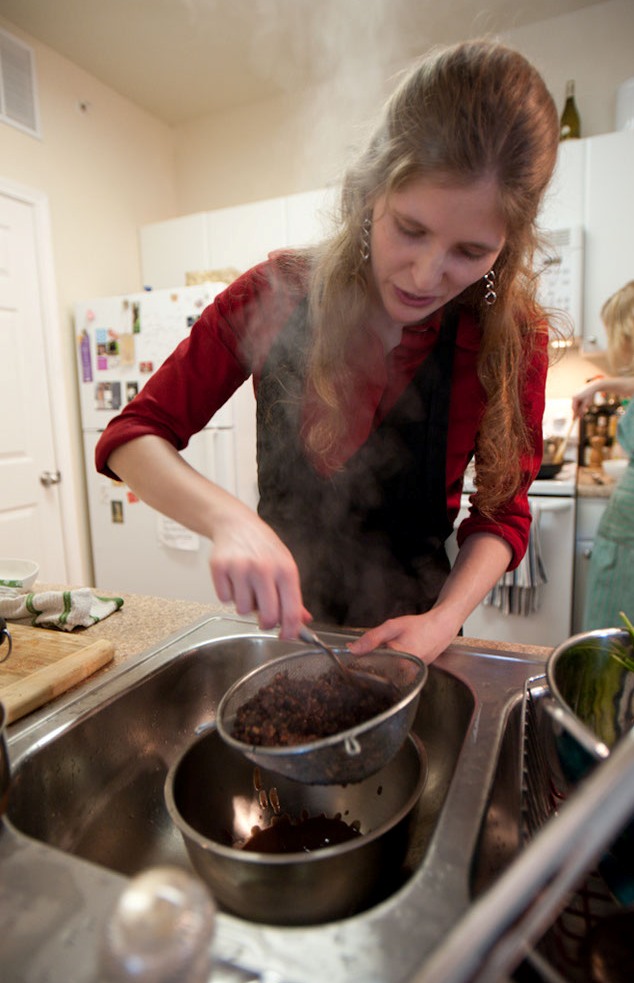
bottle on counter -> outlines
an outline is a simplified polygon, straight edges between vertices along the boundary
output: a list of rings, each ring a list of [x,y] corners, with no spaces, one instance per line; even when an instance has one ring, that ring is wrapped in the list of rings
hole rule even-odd
[[[604,406],[607,417],[606,452],[607,457],[612,456],[617,436],[617,428],[621,413],[621,403],[618,395],[611,393],[606,393]]]
[[[590,458],[594,437],[602,438],[603,458],[610,457],[615,443],[618,420],[622,411],[621,403],[617,394],[605,393],[595,393],[594,401],[587,409],[580,422],[578,462],[579,466],[590,466]]]
[[[597,435],[598,404],[594,401],[586,410],[580,421],[578,463],[580,467],[589,466],[593,438]]]
[[[575,96],[575,84],[574,80],[568,80],[566,84],[566,97],[564,106],[560,120],[560,141],[580,138],[581,134],[581,128],[580,117],[576,103]]]

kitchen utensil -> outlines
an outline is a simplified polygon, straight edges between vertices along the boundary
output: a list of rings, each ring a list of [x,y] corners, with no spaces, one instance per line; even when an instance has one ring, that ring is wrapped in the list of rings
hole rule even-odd
[[[216,729],[197,739],[171,766],[165,784],[166,805],[172,819],[182,835],[192,863],[221,906],[250,921],[289,925],[317,924],[351,915],[401,886],[405,873],[403,865],[411,837],[413,816],[427,778],[427,759],[420,739],[411,734],[390,763],[371,778],[353,785],[305,786],[262,768],[254,768],[241,753],[224,743]],[[273,853],[243,851],[232,844],[249,840],[254,825],[265,829],[276,815],[276,809],[296,822],[303,816],[340,816],[347,824],[358,823],[361,835],[347,841],[307,852]]]
[[[0,702],[0,817],[4,816],[8,803],[8,799],[10,783],[10,765],[7,744],[6,746],[5,735],[6,713],[4,705]]]
[[[0,659],[0,663],[5,662],[11,654],[12,648],[12,637],[7,627],[6,620],[0,616],[0,649],[2,649],[2,656]],[[5,642],[7,643],[5,648],[3,648]]]
[[[537,477],[540,480],[554,478],[562,469],[564,462],[564,454],[577,419],[573,417],[571,421],[568,429],[564,437],[551,437],[545,439],[543,457]]]
[[[552,464],[563,463],[565,451],[571,435],[577,421],[575,416],[573,416],[568,429],[564,437],[558,445],[553,455],[552,460]]]
[[[371,655],[354,657],[343,649],[338,653],[345,663],[354,658],[354,665],[363,671],[375,671],[394,686],[397,693],[396,701],[387,710],[353,727],[322,739],[292,746],[256,746],[236,739],[232,733],[237,710],[279,673],[287,673],[290,679],[316,681],[331,669],[333,659],[320,648],[313,650],[296,651],[266,663],[241,678],[228,689],[218,705],[216,723],[222,739],[254,763],[300,782],[319,784],[335,784],[361,781],[385,766],[401,747],[413,723],[422,689],[428,674],[427,666],[416,657],[386,649],[375,650]]]
[[[306,626],[303,626],[299,634],[300,639],[309,644],[315,645],[331,657],[341,675],[349,685],[356,685],[370,690],[377,695],[395,701],[399,694],[393,684],[385,678],[369,672],[365,672],[353,666],[347,666],[334,649],[329,646],[315,633]]]
[[[557,463],[542,462],[537,477],[538,480],[551,479],[555,477],[563,469],[563,462]]]
[[[546,701],[545,705],[562,730],[557,739],[557,748],[564,774],[574,787],[599,763],[608,757],[615,746],[634,725],[634,675],[611,654],[620,649],[632,655],[633,649],[631,635],[625,630],[614,628],[596,630],[573,636],[554,650],[547,662],[546,673],[552,701]],[[600,870],[613,893],[624,904],[634,903],[634,822],[632,822],[606,853],[600,865]]]
[[[34,561],[11,558],[0,558],[0,586],[3,590],[12,591],[29,591],[33,586],[39,572],[39,565]]]
[[[0,664],[0,699],[5,705],[7,723],[11,723],[48,702],[88,677],[113,659],[114,647],[111,642],[82,633],[77,635],[12,623],[10,627],[13,646],[11,659]]]

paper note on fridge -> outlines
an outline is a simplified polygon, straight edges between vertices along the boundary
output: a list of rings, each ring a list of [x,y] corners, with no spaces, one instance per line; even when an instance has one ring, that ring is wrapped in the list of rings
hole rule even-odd
[[[161,546],[171,549],[194,552],[200,548],[200,537],[180,524],[160,514],[157,518],[158,539]]]

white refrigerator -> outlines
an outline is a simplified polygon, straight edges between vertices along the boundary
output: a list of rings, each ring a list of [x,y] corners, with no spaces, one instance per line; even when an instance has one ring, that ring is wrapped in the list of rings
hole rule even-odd
[[[95,445],[108,422],[142,389],[147,380],[189,331],[206,306],[225,287],[222,283],[205,284],[88,300],[75,304],[77,367],[94,572],[94,586],[99,589],[207,602],[216,600],[209,570],[210,542],[165,517],[138,500],[127,486],[97,473],[94,463]],[[193,437],[182,455],[190,464],[255,509],[257,503],[257,480],[255,450],[255,400],[249,379],[201,432]]]

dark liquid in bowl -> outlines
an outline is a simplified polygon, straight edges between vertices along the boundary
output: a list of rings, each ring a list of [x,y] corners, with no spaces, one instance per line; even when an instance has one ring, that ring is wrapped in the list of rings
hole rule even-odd
[[[339,818],[328,818],[324,816],[305,818],[297,822],[292,822],[288,816],[282,816],[272,825],[264,829],[256,828],[241,848],[246,851],[259,852],[273,854],[310,852],[349,841],[362,835],[354,825],[349,825]]]

